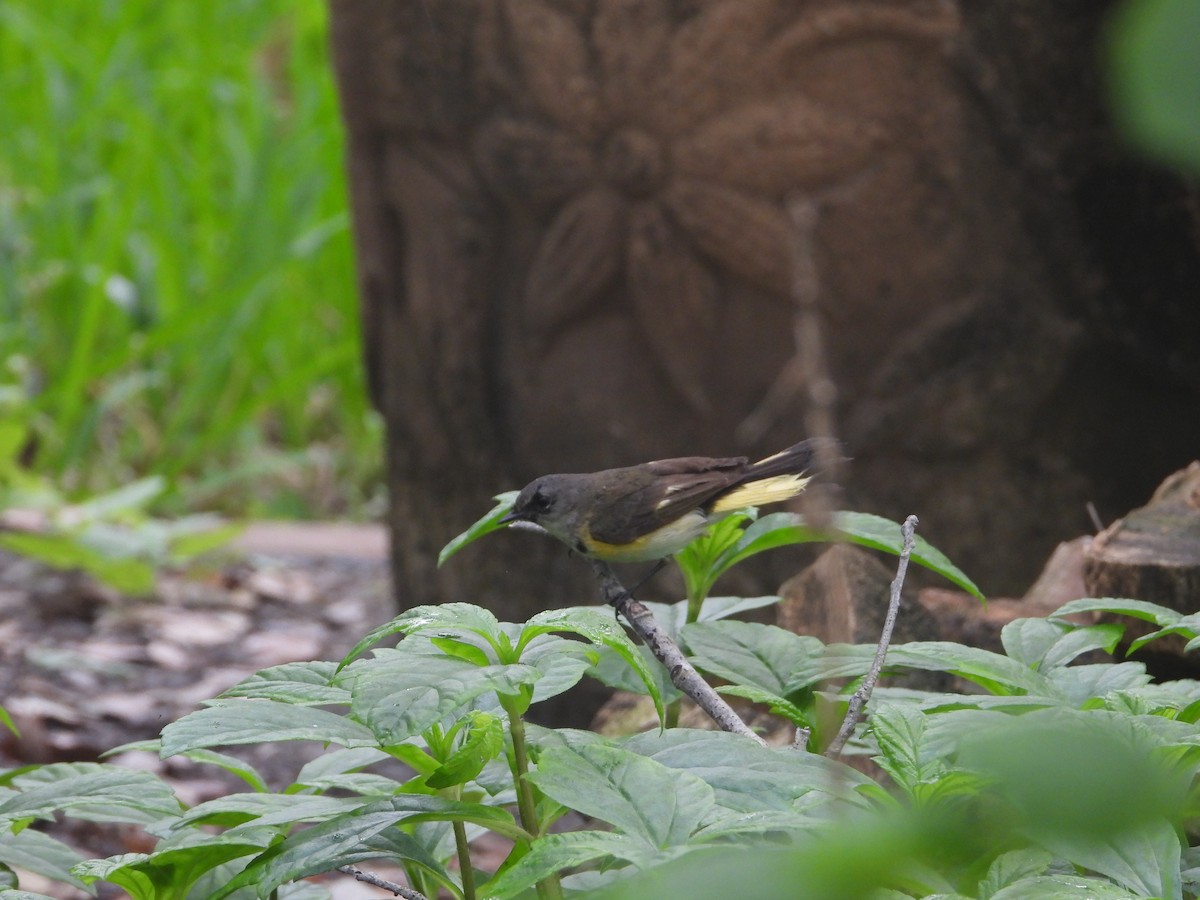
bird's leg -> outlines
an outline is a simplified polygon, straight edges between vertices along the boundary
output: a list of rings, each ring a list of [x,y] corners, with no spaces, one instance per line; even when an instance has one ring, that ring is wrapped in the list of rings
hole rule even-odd
[[[658,560],[645,576],[636,583],[633,588],[628,590],[628,594],[632,596],[639,590],[652,578],[666,566],[667,562],[667,557]]]

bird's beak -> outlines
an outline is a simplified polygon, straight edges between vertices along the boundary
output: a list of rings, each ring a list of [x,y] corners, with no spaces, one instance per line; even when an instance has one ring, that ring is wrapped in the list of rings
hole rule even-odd
[[[498,520],[499,524],[503,524],[506,525],[518,521],[525,521],[525,517],[514,511],[511,511]]]

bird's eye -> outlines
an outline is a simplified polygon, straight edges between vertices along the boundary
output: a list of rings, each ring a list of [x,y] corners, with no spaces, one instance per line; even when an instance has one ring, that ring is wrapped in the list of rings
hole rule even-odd
[[[549,511],[552,504],[551,498],[546,494],[539,490],[534,495],[530,501],[530,509],[536,513],[543,513]]]

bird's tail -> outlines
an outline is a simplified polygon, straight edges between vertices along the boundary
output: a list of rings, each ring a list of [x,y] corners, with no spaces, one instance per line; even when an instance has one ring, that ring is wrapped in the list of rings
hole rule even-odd
[[[838,452],[838,444],[830,439],[815,438],[804,441],[757,462],[747,468],[735,486],[724,494],[713,504],[712,512],[719,513],[751,506],[758,506],[781,502],[799,494],[807,487],[812,477],[808,472],[813,468],[818,456],[828,450],[832,456]]]

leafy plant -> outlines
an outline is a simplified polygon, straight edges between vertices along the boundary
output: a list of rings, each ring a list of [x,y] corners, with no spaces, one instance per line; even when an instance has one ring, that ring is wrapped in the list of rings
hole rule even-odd
[[[1097,608],[1156,621],[1160,632],[1197,640],[1194,618],[1130,600],[1088,600],[1069,604],[1047,619],[1019,619],[1003,629],[1003,654],[938,641],[904,644],[889,649],[888,670],[935,670],[955,674],[970,689],[942,693],[880,687],[848,753],[872,757],[883,774],[877,782],[840,760],[790,747],[768,748],[731,734],[674,728],[616,738],[526,723],[528,709],[591,675],[635,685],[663,709],[664,680],[602,608],[546,611],[523,624],[501,622],[485,609],[462,603],[412,609],[371,633],[341,662],[296,663],[264,670],[164,730],[161,741],[139,745],[221,766],[244,780],[248,789],[184,810],[154,778],[109,767],[64,765],[14,770],[0,779],[1,862],[85,886],[106,880],[138,898],[290,895],[310,875],[380,857],[403,864],[410,885],[427,897],[601,896],[615,898],[724,897],[751,884],[755,898],[1039,898],[1196,897],[1200,853],[1184,839],[1198,809],[1200,684],[1153,684],[1139,662],[1078,663],[1080,654],[1116,647],[1121,625],[1079,625],[1062,616]],[[727,682],[724,689],[767,704],[784,718],[814,728],[811,746],[822,747],[821,710],[839,710],[875,652],[872,646],[835,645],[727,616],[766,601],[712,598],[696,621],[689,621],[687,600],[659,612],[691,649],[695,664]],[[139,824],[159,841],[152,852],[86,861],[27,825],[62,815]],[[284,790],[272,793],[254,767],[212,748],[301,739],[332,748],[300,769]],[[512,841],[512,852],[494,872],[472,862],[470,842],[487,829]],[[552,827],[570,809],[595,823],[582,830],[559,832]]]
[[[39,517],[37,530],[0,531],[0,548],[67,570],[79,569],[123,592],[135,595],[151,592],[157,570],[167,565],[184,565],[199,556],[223,546],[241,530],[241,525],[223,522],[215,516],[196,515],[170,521],[150,517],[145,510],[165,489],[165,479],[153,477],[142,479],[105,494],[69,505],[48,481],[25,470],[16,459],[30,435],[16,418],[0,420],[0,509],[18,507]]]

